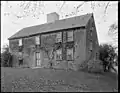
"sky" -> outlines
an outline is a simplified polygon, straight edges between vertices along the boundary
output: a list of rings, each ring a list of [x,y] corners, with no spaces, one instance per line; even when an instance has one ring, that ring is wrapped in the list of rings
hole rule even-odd
[[[60,19],[69,18],[64,16],[65,14],[69,14],[70,12],[75,11],[75,7],[82,3],[81,1],[66,1],[65,5],[62,8],[60,12],[59,10],[62,5],[63,1],[44,1],[43,5],[46,7],[43,7],[44,14],[39,15],[39,19],[31,17],[31,16],[24,18],[18,19],[13,15],[8,16],[4,16],[4,13],[8,12],[17,13],[15,14],[20,14],[22,11],[23,10],[16,5],[22,1],[9,1],[9,5],[11,5],[14,7],[10,8],[9,9],[8,3],[7,5],[6,1],[2,1],[1,14],[1,47],[6,44],[9,44],[8,38],[10,37],[21,29],[29,26],[43,24],[47,22],[46,18],[47,20],[46,14],[53,12],[57,12],[60,16]],[[107,3],[107,1],[95,1],[95,6],[94,10],[92,9],[90,5],[91,5],[90,2],[86,2],[83,6],[82,5],[79,9],[80,12],[77,13],[77,16],[82,15],[93,12],[95,21],[99,43],[100,44],[105,43],[109,43],[113,40],[112,39],[108,34],[109,27],[110,25],[118,20],[118,2],[116,1],[111,1],[109,5],[106,12],[106,14],[104,17],[104,12],[105,6]],[[100,8],[98,5],[100,2]],[[69,16],[72,17],[74,16]],[[57,7],[56,5],[57,3]]]

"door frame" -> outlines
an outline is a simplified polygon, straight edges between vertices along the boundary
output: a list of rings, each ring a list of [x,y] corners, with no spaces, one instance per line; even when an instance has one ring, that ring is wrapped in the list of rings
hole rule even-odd
[[[39,50],[39,52],[35,52],[35,67],[41,67],[41,53]],[[40,61],[40,65],[37,64],[37,60],[39,60]],[[37,58],[38,55],[36,54],[39,53],[39,56],[40,58]]]

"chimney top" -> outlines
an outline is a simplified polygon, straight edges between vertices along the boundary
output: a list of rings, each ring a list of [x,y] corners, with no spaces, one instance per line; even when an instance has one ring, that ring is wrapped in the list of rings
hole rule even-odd
[[[47,14],[47,23],[57,21],[55,20],[59,20],[59,16],[56,12],[52,12],[52,13]]]

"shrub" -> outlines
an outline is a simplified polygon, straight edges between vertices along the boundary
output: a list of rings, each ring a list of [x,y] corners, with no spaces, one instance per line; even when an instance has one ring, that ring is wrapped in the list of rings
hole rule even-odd
[[[88,61],[82,62],[82,64],[79,64],[79,70],[85,71],[93,73],[102,73],[103,71],[102,61],[98,60],[90,60]]]
[[[7,46],[8,47],[4,47],[4,50],[1,54],[1,66],[6,67],[12,67],[12,55],[9,51],[9,47]]]
[[[104,68],[104,71],[108,71],[111,69],[105,69],[108,67],[110,67],[111,68],[113,63],[114,63],[114,59],[116,58],[117,54],[116,52],[115,54],[115,50],[116,48],[111,45],[107,44],[102,44],[104,45],[100,45],[99,48],[99,52],[100,56],[99,54],[99,59],[102,60],[103,63],[102,64]]]
[[[91,60],[87,62],[89,63],[87,64],[88,66],[88,72],[98,73],[102,73],[103,71],[103,67],[101,63],[103,62],[99,60],[93,60],[95,61]]]

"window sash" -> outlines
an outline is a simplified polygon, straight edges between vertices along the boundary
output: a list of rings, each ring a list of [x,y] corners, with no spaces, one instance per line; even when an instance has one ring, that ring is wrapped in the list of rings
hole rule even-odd
[[[59,32],[57,33],[56,42],[62,42],[62,32]]]
[[[37,45],[41,44],[40,43],[40,37],[38,36],[36,36],[35,39]]]
[[[40,60],[40,52],[37,52],[36,55],[36,59],[39,60]]]
[[[67,60],[73,60],[73,48],[69,48],[71,49],[67,49]]]
[[[19,39],[19,46],[22,46],[22,39]]]
[[[68,31],[67,34],[67,41],[73,41],[73,31]]]
[[[57,51],[56,49],[56,60],[62,60],[62,49],[58,49]]]
[[[62,42],[62,38],[56,38],[56,42]]]
[[[73,41],[73,37],[69,37],[68,36],[67,41]]]
[[[90,45],[90,50],[92,50],[92,44],[93,44],[91,40]]]
[[[92,32],[94,31],[90,30],[90,34],[92,37]]]

